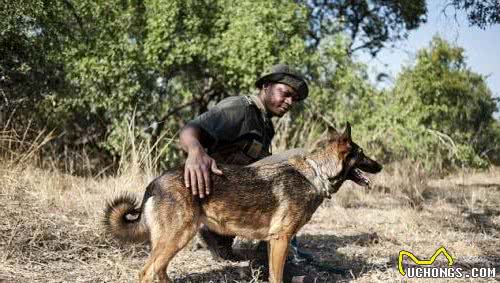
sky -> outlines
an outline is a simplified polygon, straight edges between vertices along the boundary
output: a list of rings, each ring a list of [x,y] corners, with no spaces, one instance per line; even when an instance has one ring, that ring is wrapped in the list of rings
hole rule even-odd
[[[445,1],[433,0],[428,0],[428,7],[427,22],[415,30],[409,32],[408,39],[398,42],[394,48],[384,48],[375,59],[366,54],[360,54],[358,58],[369,66],[370,74],[374,76],[379,72],[384,72],[389,74],[394,80],[402,67],[413,63],[417,52],[421,48],[428,47],[431,40],[434,35],[439,35],[443,38],[463,48],[465,52],[466,62],[470,69],[487,77],[487,83],[494,96],[500,97],[500,25],[487,26],[484,30],[477,27],[471,27],[468,22],[464,13],[460,13],[455,16],[456,11],[452,8],[448,8],[445,15],[443,12]],[[390,84],[390,81],[385,83]]]

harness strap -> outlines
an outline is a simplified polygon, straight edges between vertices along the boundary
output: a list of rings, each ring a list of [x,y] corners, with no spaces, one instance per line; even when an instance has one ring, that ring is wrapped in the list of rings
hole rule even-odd
[[[307,158],[305,160],[310,166],[313,170],[314,172],[314,176],[312,177],[307,177],[307,178],[314,186],[318,192],[320,194],[327,198],[331,198],[331,194],[329,189],[330,187],[330,182],[327,177],[324,177],[321,169],[317,163],[314,160]]]

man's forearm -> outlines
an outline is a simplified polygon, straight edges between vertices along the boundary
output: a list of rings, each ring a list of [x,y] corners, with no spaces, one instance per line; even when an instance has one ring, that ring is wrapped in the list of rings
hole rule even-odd
[[[204,149],[201,143],[201,132],[198,128],[190,126],[186,126],[188,127],[183,128],[180,134],[180,144],[182,149],[187,153],[189,153],[195,151],[204,150]]]
[[[199,195],[200,198],[204,198],[205,195],[209,195],[212,186],[211,177],[211,172],[222,176],[223,172],[217,168],[215,160],[210,157],[205,151],[203,146],[204,142],[203,133],[199,128],[191,126],[186,126],[181,130],[180,137],[180,144],[183,150],[188,153],[185,164],[184,177],[185,186],[191,189],[193,195]]]

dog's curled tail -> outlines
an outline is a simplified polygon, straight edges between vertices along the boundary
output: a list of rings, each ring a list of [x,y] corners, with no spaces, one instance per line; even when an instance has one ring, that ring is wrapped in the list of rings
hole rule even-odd
[[[129,194],[124,194],[109,202],[108,201],[104,214],[104,221],[103,221],[106,231],[119,240],[127,242],[143,242],[148,240],[149,231],[145,223],[141,219],[141,214],[142,212],[137,198]]]

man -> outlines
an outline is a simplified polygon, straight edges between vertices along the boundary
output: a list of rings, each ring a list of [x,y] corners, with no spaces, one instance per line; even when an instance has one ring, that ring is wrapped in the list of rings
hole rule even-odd
[[[201,198],[208,196],[212,190],[211,181],[211,174],[223,175],[222,171],[217,167],[217,163],[248,165],[270,155],[271,142],[275,133],[271,119],[273,117],[281,117],[289,111],[295,103],[304,99],[308,96],[308,87],[304,78],[296,71],[284,64],[279,64],[272,67],[270,71],[256,81],[255,85],[259,90],[258,95],[230,97],[223,100],[211,109],[188,123],[182,130],[180,134],[180,142],[183,149],[188,155],[185,165],[184,179],[186,187]],[[199,233],[214,256],[226,259],[233,259],[237,257],[233,252],[232,247],[234,237],[221,236],[205,228]],[[299,257],[296,245],[296,238],[292,242],[292,251],[297,251],[294,255],[296,261],[305,261]]]

